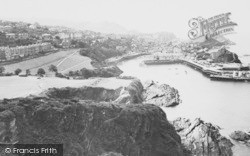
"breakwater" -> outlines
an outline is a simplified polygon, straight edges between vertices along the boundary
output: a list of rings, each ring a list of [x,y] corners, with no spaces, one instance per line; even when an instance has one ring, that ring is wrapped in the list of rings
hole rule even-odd
[[[110,65],[116,65],[118,63],[123,62],[121,61],[126,61],[132,59],[142,56],[147,55],[149,55],[149,53],[132,53],[134,54],[129,54],[118,57],[114,57],[107,60],[106,61],[107,64]]]
[[[209,76],[212,74],[222,74],[222,71],[221,71],[207,67],[204,66],[193,61],[184,59],[175,59],[173,60],[148,60],[142,61],[145,63],[143,64],[149,65],[153,65],[170,64],[183,64],[195,69],[203,73],[204,75]]]

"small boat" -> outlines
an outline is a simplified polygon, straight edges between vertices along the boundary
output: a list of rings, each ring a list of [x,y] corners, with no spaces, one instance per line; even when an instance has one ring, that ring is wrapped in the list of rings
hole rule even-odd
[[[234,77],[230,75],[210,75],[210,79],[213,80],[228,81],[235,81],[246,82],[250,82],[250,77]]]

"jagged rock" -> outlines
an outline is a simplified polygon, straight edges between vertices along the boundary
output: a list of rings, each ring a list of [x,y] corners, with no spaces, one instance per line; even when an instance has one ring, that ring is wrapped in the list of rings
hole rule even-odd
[[[128,87],[124,88],[129,92],[129,94],[131,97],[131,103],[142,103],[143,101],[142,93],[143,91],[143,86],[140,80],[136,79],[138,80],[133,80]]]
[[[238,141],[245,141],[243,142],[250,140],[250,135],[242,131],[234,131],[234,132],[230,134],[230,137],[235,140]]]
[[[145,101],[145,103],[151,103],[155,104],[159,106],[164,106],[168,107],[178,105],[180,102],[178,90],[175,89],[175,88],[168,86],[170,85],[163,84],[159,85],[159,84],[153,81],[149,81],[145,83],[144,88],[143,97]]]
[[[143,91],[143,86],[139,79],[134,79],[129,85],[121,90],[119,98],[117,98],[115,102],[122,104],[120,103],[127,103],[125,104],[132,103],[142,103],[144,99],[143,99],[142,95]]]
[[[230,140],[222,136],[219,132],[219,127],[215,126],[210,123],[207,123],[202,120],[198,118],[196,119],[192,122],[190,120],[183,118],[179,118],[175,120],[174,119],[173,124],[179,135],[181,136],[182,142],[187,151],[187,155],[191,155],[202,156],[206,155],[217,156],[232,156],[232,150],[231,148],[233,145]]]
[[[73,88],[69,87],[63,88],[51,88],[39,95],[52,98],[75,99],[87,100],[102,101],[110,102],[111,101],[121,104],[142,103],[150,103],[154,104],[158,106],[172,106],[176,105],[180,103],[179,95],[177,90],[165,84],[160,85],[152,81],[146,82],[144,86],[142,85],[141,81],[137,79],[133,79],[129,85],[125,87],[121,87],[116,89],[110,89],[99,87],[86,86],[78,88]]]
[[[211,55],[211,59],[212,57],[213,62],[220,63],[241,63],[241,62],[238,57],[238,55],[232,52],[231,52],[225,48],[221,48],[221,49],[217,51],[219,52],[213,52]]]
[[[13,143],[13,141],[23,144],[27,143],[31,144],[38,143],[64,143],[64,156],[70,156],[74,155],[83,156],[96,156],[110,152],[119,153],[125,156],[183,156],[180,136],[175,131],[173,126],[167,121],[165,113],[158,106],[147,104],[140,104],[120,105],[104,102],[97,102],[82,100],[75,100],[55,98],[38,97],[36,98],[29,98],[7,99],[0,102],[0,127],[1,131],[0,138],[0,143]]]
[[[83,86],[85,87],[77,88],[66,87],[64,88],[51,88],[41,94],[41,95],[45,95],[48,97],[53,98],[72,99],[90,100],[99,101],[105,101],[107,102],[116,100],[120,95],[120,93],[122,89],[122,87],[121,87],[117,89],[110,89],[99,87]]]
[[[176,131],[179,132],[185,129],[189,129],[187,128],[190,127],[191,123],[189,119],[178,117],[180,118],[176,118],[178,119],[174,120],[173,126],[174,125]]]
[[[138,103],[142,103],[143,101],[142,95],[143,89],[143,87],[140,81],[141,80],[135,79],[126,87],[122,87],[115,89],[110,89],[99,87],[83,86],[85,87],[75,88],[68,87],[62,88],[51,88],[44,92],[39,95],[44,96],[51,98],[70,99],[72,99],[91,100],[98,101],[104,101],[108,102],[113,101],[114,103],[125,104]]]
[[[238,57],[238,55],[232,52],[231,52],[225,48],[222,48],[217,51],[208,53],[204,52],[198,53],[196,57],[199,60],[205,60],[210,59],[215,63],[241,63],[241,62]]]

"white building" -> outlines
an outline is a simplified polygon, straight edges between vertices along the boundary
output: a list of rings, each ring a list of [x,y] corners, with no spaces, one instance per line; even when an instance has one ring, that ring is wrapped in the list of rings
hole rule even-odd
[[[26,46],[12,47],[0,47],[0,53],[2,53],[1,57],[6,59],[7,60],[11,60],[23,57],[25,57],[29,56],[34,55],[41,52],[48,52],[52,50],[52,47],[50,43],[42,43],[38,44],[34,44]]]

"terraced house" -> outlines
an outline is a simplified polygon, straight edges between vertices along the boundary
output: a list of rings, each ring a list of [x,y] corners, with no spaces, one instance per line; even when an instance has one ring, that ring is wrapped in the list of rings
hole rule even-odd
[[[48,52],[52,50],[52,45],[49,43],[40,43],[38,44],[34,44],[26,46],[12,47],[0,47],[0,60],[11,60],[15,59],[29,56],[34,55],[41,52]]]

